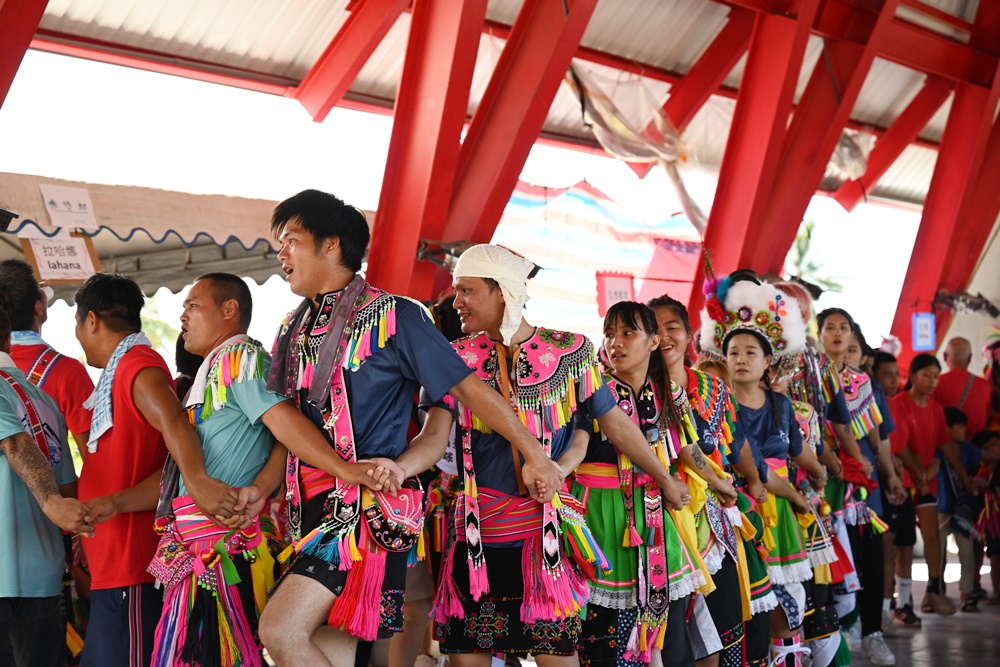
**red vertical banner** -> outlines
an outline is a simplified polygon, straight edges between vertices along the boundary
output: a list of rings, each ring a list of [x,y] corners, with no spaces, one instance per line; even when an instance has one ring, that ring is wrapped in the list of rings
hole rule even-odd
[[[596,273],[598,313],[603,318],[611,306],[622,301],[635,301],[634,276],[630,274],[614,272],[606,272],[599,271]]]

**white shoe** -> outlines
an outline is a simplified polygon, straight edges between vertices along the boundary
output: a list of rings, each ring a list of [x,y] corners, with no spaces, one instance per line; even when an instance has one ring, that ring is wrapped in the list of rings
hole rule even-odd
[[[882,616],[882,632],[884,637],[893,637],[897,635],[894,625],[893,618],[891,612],[883,611]]]
[[[884,640],[882,632],[876,632],[862,638],[862,651],[874,665],[895,665],[896,661],[895,656],[886,644]]]
[[[862,649],[862,641],[860,627],[860,622],[856,622],[841,632],[850,651],[855,652]]]

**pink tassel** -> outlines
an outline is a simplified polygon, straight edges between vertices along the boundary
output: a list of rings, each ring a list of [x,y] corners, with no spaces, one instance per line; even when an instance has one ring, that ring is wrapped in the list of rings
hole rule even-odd
[[[381,603],[381,590],[385,572],[385,552],[377,553],[365,552],[363,559],[351,568],[344,590],[334,603],[327,621],[331,627],[343,629],[362,640],[371,641],[377,638]]]
[[[551,621],[560,620],[576,614],[587,601],[589,594],[587,582],[563,562],[554,570],[548,570],[541,559],[541,540],[536,537],[530,537],[525,541],[522,558],[522,572],[525,584],[523,603],[521,607],[521,620],[529,624],[541,621]]]
[[[636,528],[633,525],[630,529],[630,547],[638,547],[642,545],[643,541]]]
[[[445,560],[441,576],[441,583],[431,613],[437,623],[446,623],[449,618],[464,618],[464,609],[461,603],[453,577],[455,546],[451,546]]]
[[[637,654],[639,653],[638,640],[638,623],[633,626],[627,645],[627,650],[623,657],[627,661],[637,661]]]
[[[486,563],[484,562],[477,567],[472,561],[468,561],[470,586],[470,590],[473,600],[478,602],[483,595],[488,595],[490,588],[487,573]]]

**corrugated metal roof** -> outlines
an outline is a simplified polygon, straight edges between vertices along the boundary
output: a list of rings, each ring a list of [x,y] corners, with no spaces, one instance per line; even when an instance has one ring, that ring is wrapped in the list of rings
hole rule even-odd
[[[42,30],[78,38],[118,44],[278,78],[293,85],[306,75],[348,17],[349,0],[148,0],[50,0],[41,23]],[[605,0],[599,3],[583,38],[583,46],[646,65],[682,73],[688,71],[726,24],[730,8],[712,0]],[[899,115],[923,84],[924,75],[887,61],[876,58],[851,117],[861,123],[887,126]],[[402,14],[361,71],[350,93],[391,104],[399,85],[410,22],[409,14]],[[723,154],[734,107],[734,101],[714,96],[695,117],[683,136],[690,159],[708,167],[717,167]],[[878,185],[877,191],[909,201],[921,201],[933,166],[935,151],[910,147]],[[593,141],[582,121],[577,98],[561,89],[553,102],[543,130],[548,133],[586,141]],[[474,113],[502,50],[505,39],[487,32],[480,39],[469,107]],[[816,64],[821,63],[823,40],[813,35],[809,41],[798,81],[796,100],[800,97]],[[926,0],[926,4],[968,22],[974,19],[979,0]],[[490,0],[486,17],[499,24],[513,25],[524,0]],[[631,86],[637,76],[594,63],[576,61],[576,65],[622,86]],[[951,105],[947,102],[920,135],[929,140],[939,140]],[[657,100],[666,101],[670,85],[644,76],[642,80]],[[745,65],[744,57],[725,80],[728,86],[738,87]],[[961,38],[962,30],[929,18],[934,30]],[[914,9],[903,4],[896,16],[928,22]]]

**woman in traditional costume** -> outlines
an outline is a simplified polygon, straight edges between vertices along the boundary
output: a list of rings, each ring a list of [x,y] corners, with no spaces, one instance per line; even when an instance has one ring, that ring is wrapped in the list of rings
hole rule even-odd
[[[629,457],[598,430],[582,447],[574,446],[559,462],[564,469],[579,463],[572,492],[587,508],[586,521],[599,545],[613,563],[613,571],[591,581],[588,607],[580,639],[580,660],[585,665],[617,665],[630,667],[660,662],[660,650],[670,655],[669,665],[695,664],[685,622],[691,594],[707,584],[704,573],[679,535],[672,516],[659,501],[660,490],[652,479],[632,463]],[[609,366],[605,380],[621,409],[642,429],[652,450],[668,470],[681,448],[691,443],[694,433],[693,419],[682,391],[667,377],[659,360],[655,316],[647,306],[633,302],[621,302],[611,307],[606,315],[604,352]],[[715,477],[709,482],[721,490],[728,482]]]
[[[892,428],[891,420],[885,423],[888,413],[885,404],[880,408],[871,378],[865,373],[850,366],[847,362],[848,349],[853,340],[857,344],[855,323],[848,313],[841,309],[826,309],[817,316],[820,340],[826,353],[837,368],[847,405],[851,428],[867,465],[863,466],[841,449],[840,456],[844,469],[842,479],[833,479],[827,490],[827,497],[833,512],[845,527],[853,557],[863,578],[861,590],[855,595],[856,610],[841,615],[841,624],[849,628],[860,615],[861,649],[875,665],[895,665],[895,657],[884,641],[882,633],[882,616],[884,577],[882,534],[887,526],[878,515],[883,512],[878,473],[886,478],[890,499],[901,500],[902,488],[892,463],[888,446],[882,446],[882,440]],[[842,650],[836,664],[845,664],[847,659]]]
[[[769,390],[770,381],[788,375],[789,364],[805,344],[804,329],[797,305],[772,286],[760,283],[749,271],[711,282],[701,332],[702,352],[725,355],[733,378],[735,396],[739,404],[741,432],[755,445],[755,449],[767,465],[765,484],[770,494],[760,511],[771,534],[768,568],[772,586],[781,606],[770,613],[772,664],[794,666],[802,652],[797,630],[802,624],[806,608],[806,595],[802,583],[813,577],[802,526],[811,524],[815,519],[808,501],[789,481],[788,464],[789,458],[807,471],[816,489],[822,488],[827,474],[809,448],[803,448],[801,436],[790,400]]]
[[[682,533],[694,532],[694,545],[715,583],[716,592],[704,591],[696,598],[691,631],[700,646],[696,653],[702,666],[741,664],[745,654],[755,653],[744,642],[744,622],[752,617],[753,610],[765,610],[776,604],[764,567],[747,567],[760,564],[757,547],[752,540],[762,536],[751,528],[753,521],[744,521],[741,512],[749,512],[754,502],[766,496],[748,443],[739,432],[734,406],[728,387],[719,377],[685,367],[685,354],[693,337],[687,311],[683,304],[664,294],[649,303],[656,315],[660,337],[660,358],[670,377],[684,392],[693,412],[698,441],[697,454],[716,475],[728,470],[740,473],[746,496],[737,500],[740,506],[731,508],[732,495],[723,502],[715,489],[705,489],[693,446],[681,451],[680,469],[687,477],[694,501],[680,516]],[[766,659],[766,645],[758,650],[760,660]],[[738,587],[741,591],[740,598],[729,594]],[[743,538],[751,539],[748,547]]]

